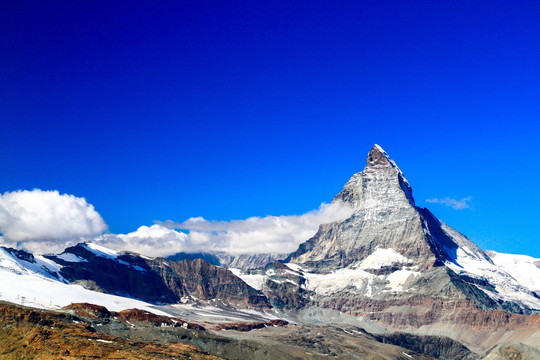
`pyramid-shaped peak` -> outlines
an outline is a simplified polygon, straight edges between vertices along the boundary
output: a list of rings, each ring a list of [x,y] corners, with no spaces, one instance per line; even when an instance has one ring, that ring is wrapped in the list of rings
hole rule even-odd
[[[395,163],[391,159],[384,149],[380,145],[376,144],[371,148],[368,154],[367,159],[367,167],[397,167]]]

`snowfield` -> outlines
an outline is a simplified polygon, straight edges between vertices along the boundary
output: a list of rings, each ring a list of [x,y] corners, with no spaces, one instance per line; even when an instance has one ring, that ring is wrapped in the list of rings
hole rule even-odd
[[[160,315],[170,316],[169,314],[157,309],[151,304],[133,299],[101,293],[85,289],[82,286],[66,284],[55,280],[43,277],[38,274],[18,274],[2,270],[0,270],[0,282],[2,286],[0,293],[0,300],[11,302],[17,304],[46,309],[58,309],[73,303],[79,303],[83,302],[101,305],[112,311],[119,311],[132,308],[136,308],[144,310]]]
[[[485,251],[495,264],[504,270],[523,285],[540,295],[540,259],[534,258],[529,256],[523,255],[504,254],[493,251]]]

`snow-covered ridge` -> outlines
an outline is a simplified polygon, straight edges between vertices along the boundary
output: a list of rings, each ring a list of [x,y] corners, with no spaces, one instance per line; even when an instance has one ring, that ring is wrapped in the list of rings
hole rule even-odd
[[[495,264],[490,257],[468,238],[454,229],[439,221],[441,231],[449,238],[441,240],[435,237],[438,242],[438,246],[446,252],[447,258],[444,262],[446,266],[460,276],[464,276],[479,280],[479,283],[488,283],[492,288],[483,286],[475,285],[493,299],[497,301],[506,301],[516,303],[528,308],[533,309],[540,310],[540,300],[525,283],[530,283],[531,281],[523,283],[509,272],[519,273],[514,263],[514,269],[507,271],[511,266],[506,267]],[[499,257],[503,262],[508,257]],[[433,216],[430,212],[428,216]],[[425,229],[429,233],[430,229]],[[537,273],[540,274],[539,268]]]
[[[40,255],[34,256],[31,254],[21,251],[0,247],[0,271],[12,273],[20,275],[24,274],[38,276],[44,278],[58,280],[66,282],[59,273],[61,266],[53,261],[46,258]],[[19,256],[15,255],[19,252]]]
[[[80,244],[95,255],[101,257],[112,259],[116,259],[120,254],[120,253],[116,251],[91,242],[87,242],[82,244]]]
[[[17,258],[15,250],[11,250],[0,247],[0,282],[2,286],[0,290],[0,300],[7,301],[18,304],[47,309],[57,309],[75,302],[85,302],[102,305],[113,311],[118,311],[130,308],[137,308],[145,310],[161,315],[168,315],[164,312],[156,309],[150,304],[133,299],[91,291],[77,285],[68,284],[66,280],[58,274],[62,266],[42,256],[34,256],[25,252],[20,252]],[[71,253],[65,253],[57,257],[65,261],[76,262],[87,261]],[[112,256],[113,251],[99,246],[92,250]]]
[[[63,254],[56,255],[55,258],[66,261],[67,262],[87,262],[87,260],[80,257],[74,254],[70,253],[61,253]]]
[[[88,260],[72,252],[75,250],[73,249],[82,248],[94,256],[115,261],[123,265],[128,266],[142,272],[146,272],[146,269],[138,265],[122,260],[121,256],[125,255],[129,255],[129,253],[116,251],[91,242],[83,242],[74,247],[65,249],[63,253],[56,255],[47,255],[47,257],[53,260],[61,260],[72,263],[83,262],[88,262]],[[142,258],[149,259],[149,258],[143,256],[137,255]]]

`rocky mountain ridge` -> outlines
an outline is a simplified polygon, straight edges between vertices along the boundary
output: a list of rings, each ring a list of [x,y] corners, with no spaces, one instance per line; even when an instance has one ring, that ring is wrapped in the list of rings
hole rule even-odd
[[[117,252],[92,243],[82,243],[68,248],[58,255],[35,256],[25,251],[6,248],[0,248],[0,270],[5,270],[8,274],[24,274],[53,282],[81,285],[88,290],[140,300],[155,304],[194,303],[201,301],[216,301],[225,306],[261,309],[269,307],[265,295],[254,289],[225,268],[214,266],[201,259],[174,262],[160,258],[149,258],[126,252]]]

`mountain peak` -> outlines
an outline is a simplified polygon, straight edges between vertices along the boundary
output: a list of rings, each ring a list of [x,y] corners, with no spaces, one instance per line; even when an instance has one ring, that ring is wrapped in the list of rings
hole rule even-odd
[[[397,167],[395,163],[381,146],[376,143],[371,149],[368,154],[367,159],[367,167],[375,167],[373,168],[382,167]]]

